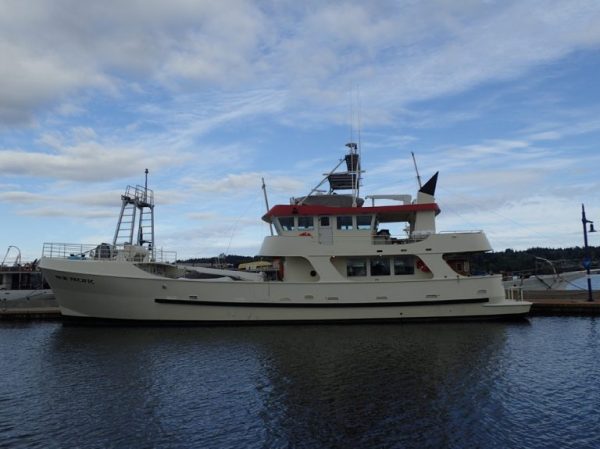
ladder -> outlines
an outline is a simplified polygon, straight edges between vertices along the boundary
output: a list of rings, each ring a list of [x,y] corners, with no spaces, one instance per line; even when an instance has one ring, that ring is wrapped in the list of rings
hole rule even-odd
[[[151,253],[154,247],[154,204],[153,191],[147,188],[147,181],[148,169],[145,170],[146,178],[145,186],[127,186],[125,193],[121,195],[122,205],[118,221],[113,240],[113,246],[121,246],[128,245],[145,246]],[[134,241],[134,234],[136,237]]]

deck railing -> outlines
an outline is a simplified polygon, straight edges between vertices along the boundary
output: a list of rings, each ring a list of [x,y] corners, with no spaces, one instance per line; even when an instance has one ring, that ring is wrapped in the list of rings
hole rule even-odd
[[[509,288],[505,288],[505,295],[506,299],[518,301],[523,301],[523,289],[519,287],[513,287]]]
[[[177,259],[177,253],[174,251],[165,251],[161,249],[152,249],[151,251],[144,247],[132,245],[114,245],[103,243],[95,245],[91,244],[49,243],[44,243],[43,248],[42,257],[71,259],[76,260],[91,260],[112,261],[116,260],[142,262],[148,262],[152,261],[157,262],[174,263]]]

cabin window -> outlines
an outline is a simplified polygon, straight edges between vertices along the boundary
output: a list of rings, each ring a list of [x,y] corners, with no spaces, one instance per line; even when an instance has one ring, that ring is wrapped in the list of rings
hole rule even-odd
[[[463,253],[456,254],[455,252],[451,254],[444,254],[443,257],[446,261],[452,270],[458,274],[464,276],[469,276],[471,273],[470,255]]]
[[[279,217],[279,221],[281,226],[284,231],[292,231],[294,228],[294,217]]]
[[[390,263],[389,258],[385,257],[376,257],[371,259],[370,263],[371,265],[371,276],[381,276],[390,275]]]
[[[367,262],[366,258],[352,258],[347,260],[347,277],[366,276],[367,274]]]
[[[298,230],[310,230],[314,229],[314,217],[310,216],[299,216],[298,219]]]
[[[320,226],[325,227],[329,227],[330,225],[330,217],[326,216],[322,216],[321,218],[320,216]]]
[[[371,225],[372,217],[370,216],[357,216],[356,219],[357,230],[369,230],[371,229]]]
[[[410,275],[414,274],[415,259],[414,256],[395,256],[394,259],[394,275]]]
[[[352,216],[338,216],[337,219],[337,229],[340,230],[352,230],[353,226],[353,223]]]

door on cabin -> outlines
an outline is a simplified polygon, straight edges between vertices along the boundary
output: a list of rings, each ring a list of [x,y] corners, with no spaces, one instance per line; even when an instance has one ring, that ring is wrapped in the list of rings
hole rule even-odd
[[[331,222],[331,218],[328,216],[320,216],[318,220],[318,229],[319,243],[326,245],[333,245],[333,234]]]

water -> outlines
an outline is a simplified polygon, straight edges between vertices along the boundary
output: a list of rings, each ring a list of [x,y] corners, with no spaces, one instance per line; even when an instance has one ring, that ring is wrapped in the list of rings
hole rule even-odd
[[[479,448],[600,448],[600,320],[593,318],[534,317],[527,321],[513,322],[238,327],[102,327],[98,328],[63,326],[57,323],[0,323],[0,448],[12,448]]]

